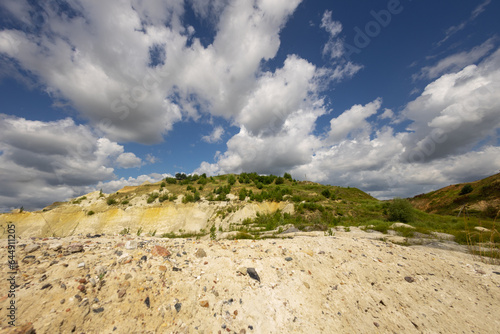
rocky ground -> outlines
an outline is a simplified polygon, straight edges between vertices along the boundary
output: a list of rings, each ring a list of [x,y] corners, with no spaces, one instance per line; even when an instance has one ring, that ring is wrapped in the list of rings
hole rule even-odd
[[[31,329],[39,333],[344,333],[497,333],[500,326],[500,267],[485,264],[464,253],[421,246],[405,247],[379,240],[376,235],[359,231],[355,233],[336,232],[335,236],[326,236],[321,232],[302,233],[286,239],[242,240],[174,239],[113,235],[19,239],[16,251],[19,267],[16,277],[16,325],[26,333]],[[9,289],[7,259],[7,239],[1,241],[5,269],[0,273],[0,327],[6,327],[0,333],[12,333],[14,329],[8,327]]]

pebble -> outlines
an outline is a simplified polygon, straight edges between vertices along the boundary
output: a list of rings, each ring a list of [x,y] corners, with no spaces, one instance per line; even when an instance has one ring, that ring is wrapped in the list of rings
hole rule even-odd
[[[25,249],[24,249],[26,253],[31,253],[39,249],[40,247],[40,245],[36,244],[31,244],[27,246],[26,245]]]
[[[94,278],[90,278],[90,280],[89,281],[93,288],[94,287],[95,287],[97,283],[95,279]]]
[[[415,281],[413,277],[407,276],[403,278],[409,283],[413,283]]]
[[[205,307],[209,308],[207,307],[209,307],[209,302],[207,300],[203,300],[201,301],[200,302],[200,306]]]
[[[260,282],[260,278],[258,274],[255,269],[256,268],[247,268],[247,272],[250,277]]]
[[[147,256],[145,255],[143,256],[142,256],[140,260],[144,262],[148,261],[147,260]]]
[[[288,261],[292,261],[293,260],[292,257],[286,257],[285,260]]]
[[[84,268],[85,266],[85,262],[82,262],[78,264],[78,268]]]
[[[127,273],[125,276],[125,280],[127,280],[133,277],[130,273]]]
[[[151,252],[152,255],[155,256],[169,257],[171,254],[167,249],[161,246],[155,245],[157,246],[154,246]]]
[[[35,257],[34,255],[27,255],[29,256],[25,256],[22,260],[23,263],[29,264],[34,262],[36,258]]]
[[[179,312],[181,309],[182,303],[176,303],[174,306],[176,311]]]
[[[130,240],[125,243],[125,248],[128,250],[132,250],[137,248],[137,241],[135,240]]]
[[[126,294],[126,289],[121,289],[117,291],[118,295],[118,299],[119,297],[120,299],[124,297]]]
[[[205,249],[200,248],[200,250],[199,248],[195,254],[195,256],[199,258],[206,257],[207,255],[205,251],[203,250]]]
[[[147,297],[146,298],[144,302],[147,307],[150,308],[150,300],[149,296]]]
[[[49,246],[49,250],[56,251],[60,250],[61,248],[62,250],[62,243],[56,243],[54,244],[53,244]]]
[[[93,312],[96,313],[100,313],[104,311],[104,308],[102,307],[97,308],[93,309]]]
[[[70,253],[84,252],[83,246],[82,244],[76,243],[68,246],[66,250]]]

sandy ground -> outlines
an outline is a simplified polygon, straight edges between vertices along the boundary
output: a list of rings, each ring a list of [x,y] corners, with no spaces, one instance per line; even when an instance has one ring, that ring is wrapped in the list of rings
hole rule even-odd
[[[464,253],[419,246],[405,247],[374,239],[370,233],[338,233],[334,236],[325,236],[321,233],[312,233],[287,239],[244,240],[236,241],[222,240],[166,239],[132,236],[108,235],[95,238],[84,237],[19,239],[16,251],[19,267],[15,280],[16,326],[31,323],[36,333],[331,333],[498,333],[500,326],[500,267],[485,264]],[[8,326],[9,289],[6,239],[0,243],[4,265],[0,277],[0,327]],[[12,328],[7,328],[0,333],[12,333]],[[255,272],[260,281],[248,275]],[[84,247],[80,253],[78,244]]]

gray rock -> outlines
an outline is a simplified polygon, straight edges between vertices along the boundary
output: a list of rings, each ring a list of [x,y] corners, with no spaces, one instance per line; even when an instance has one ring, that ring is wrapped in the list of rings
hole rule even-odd
[[[84,250],[83,245],[78,243],[74,243],[76,244],[72,244],[67,247],[67,251],[70,253],[72,253],[83,252]]]
[[[130,240],[125,243],[125,248],[129,250],[136,249],[138,245],[137,241],[135,240]]]
[[[258,274],[255,269],[256,268],[247,268],[247,274],[252,278],[260,282],[260,278]]]
[[[180,312],[182,304],[183,303],[179,303],[179,302],[174,305],[174,306],[177,312]]]
[[[288,261],[292,261],[293,260],[292,257],[286,257],[285,260]]]
[[[31,244],[27,246],[26,245],[25,249],[24,249],[26,253],[31,253],[39,249],[40,247],[40,245],[36,244]]]
[[[52,244],[49,246],[49,250],[56,251],[60,250],[62,247],[62,243],[54,243],[56,244]]]
[[[199,258],[206,257],[207,255],[205,251],[203,250],[205,249],[200,248],[200,250],[199,248],[195,254],[195,256]]]

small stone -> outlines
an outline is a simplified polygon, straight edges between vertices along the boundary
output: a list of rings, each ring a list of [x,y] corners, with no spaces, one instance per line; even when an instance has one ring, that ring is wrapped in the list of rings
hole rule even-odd
[[[403,278],[409,283],[413,283],[415,281],[413,277],[407,276]]]
[[[23,263],[29,264],[35,262],[35,258],[36,259],[34,255],[27,255],[29,256],[25,256],[22,260]]]
[[[125,276],[125,280],[127,280],[133,277],[130,273],[127,273]]]
[[[84,285],[80,285],[76,288],[83,293],[87,292],[86,291],[86,289]]]
[[[377,322],[373,322],[373,323],[378,329],[380,326]]]
[[[95,279],[94,278],[90,278],[90,280],[89,281],[93,288],[94,287],[95,287],[97,283]]]
[[[236,310],[232,313],[236,316],[238,315],[238,311]]]
[[[50,289],[52,288],[52,284],[48,283],[44,285],[41,287],[41,290],[48,289],[46,288]]]
[[[40,245],[36,244],[31,244],[27,246],[26,245],[25,249],[24,249],[26,253],[31,253],[39,249],[40,247]]]
[[[95,274],[99,276],[104,275],[106,272],[106,268],[103,266],[97,266],[95,270]]]
[[[310,289],[310,285],[306,282],[303,282],[304,286],[308,289]]]
[[[119,257],[122,256],[123,252],[124,251],[118,250],[116,252],[115,250],[115,254]]]
[[[126,289],[121,289],[117,291],[118,295],[118,299],[119,297],[120,299],[124,297],[126,294]]]
[[[83,245],[78,243],[76,243],[68,246],[66,250],[70,253],[72,253],[83,252],[84,250]]]
[[[98,307],[100,308],[94,308],[93,311],[95,313],[101,313],[105,310],[104,309],[103,307]]]
[[[52,244],[49,246],[49,250],[56,251],[60,250],[61,248],[62,250],[62,243],[54,243],[56,244]]]
[[[207,307],[208,309],[209,305],[209,302],[206,300],[202,300],[204,301],[200,301],[200,306],[203,307]]]
[[[181,309],[182,303],[176,303],[174,306],[176,311],[179,312]]]
[[[200,250],[199,248],[195,254],[195,256],[199,258],[206,257],[207,255],[205,251],[203,250],[205,249],[200,248]]]
[[[163,265],[161,265],[158,267],[160,271],[165,272],[167,269],[167,267]]]
[[[147,297],[146,298],[144,302],[147,307],[150,308],[150,300],[149,296]]]
[[[85,262],[80,262],[82,263],[79,263],[77,267],[80,268],[84,268],[85,266]]]
[[[175,271],[182,271],[182,269],[181,268],[173,267],[172,270]]]
[[[149,276],[145,279],[148,281],[152,281],[155,279],[151,276]]]
[[[140,260],[144,262],[148,261],[147,260],[147,256],[145,255],[143,256],[142,256]]]
[[[77,281],[82,284],[86,284],[87,282],[88,281],[84,278],[82,278]]]
[[[132,250],[137,248],[137,241],[135,240],[130,240],[125,243],[125,248],[129,250]]]
[[[242,267],[238,269],[237,272],[238,273],[239,273],[245,276],[247,275],[247,268],[243,267]]]
[[[64,304],[65,303],[65,299],[62,299],[60,302],[60,304]]]
[[[154,246],[151,252],[152,255],[154,256],[158,256],[167,257],[171,256],[171,253],[165,248],[161,246],[155,245],[157,246]]]
[[[285,260],[288,261],[292,261],[293,260],[292,257],[286,257]]]
[[[260,282],[260,278],[258,274],[255,269],[256,268],[247,268],[247,274],[252,278]]]

